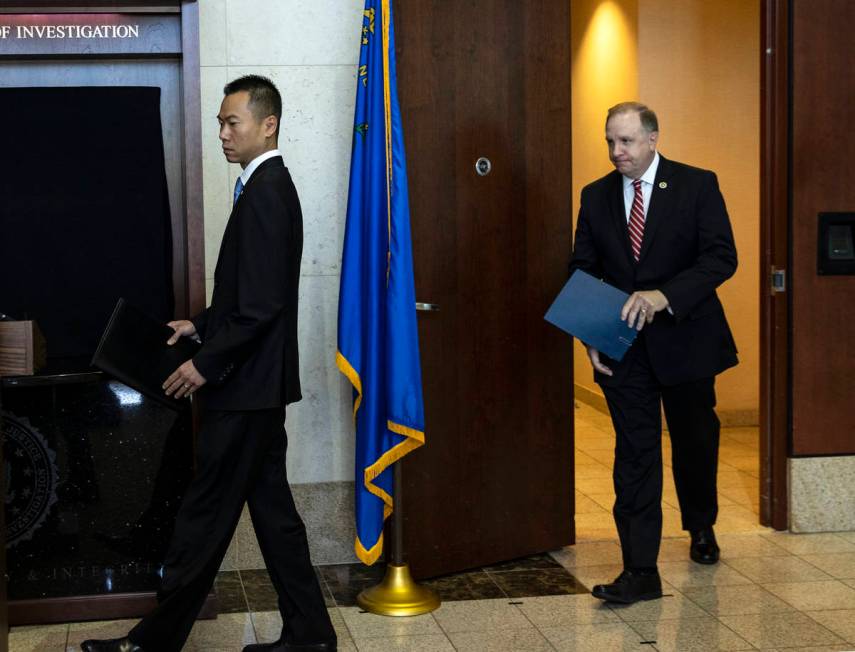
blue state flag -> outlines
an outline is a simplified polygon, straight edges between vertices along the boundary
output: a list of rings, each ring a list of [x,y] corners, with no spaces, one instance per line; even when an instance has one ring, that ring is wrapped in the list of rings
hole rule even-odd
[[[424,415],[416,315],[407,183],[403,137],[397,93],[391,0],[367,0],[364,9],[358,72],[354,131],[339,304],[337,365],[354,387],[354,416],[356,431],[356,554],[365,564],[373,564],[383,552],[383,521],[393,512],[393,475],[391,466],[407,453],[424,444]]]

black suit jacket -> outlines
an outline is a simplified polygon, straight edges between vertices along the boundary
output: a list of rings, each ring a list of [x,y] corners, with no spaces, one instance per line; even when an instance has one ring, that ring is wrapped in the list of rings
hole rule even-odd
[[[736,271],[737,258],[731,226],[715,174],[666,159],[661,156],[650,200],[639,262],[633,260],[628,232],[621,173],[615,171],[585,187],[582,191],[571,270],[582,269],[627,292],[658,289],[667,296],[673,315],[665,311],[657,313],[652,323],[646,325],[641,333],[655,374],[663,385],[673,385],[714,376],[737,363],[737,350],[723,310],[715,289]],[[595,372],[596,382],[606,385],[620,384],[639,344],[637,343],[620,363],[603,356],[603,362],[614,371],[611,378]]]
[[[222,240],[216,268],[211,306],[193,320],[202,341],[202,347],[192,361],[208,382],[202,389],[204,405],[209,409],[228,410],[251,410],[281,407],[301,399],[297,336],[298,288],[303,238],[301,208],[295,187],[281,157],[274,157],[263,162],[252,174],[230,215]]]

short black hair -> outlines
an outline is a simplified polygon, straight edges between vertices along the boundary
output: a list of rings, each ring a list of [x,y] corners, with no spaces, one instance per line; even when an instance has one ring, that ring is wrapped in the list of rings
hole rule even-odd
[[[282,112],[282,102],[280,93],[274,83],[266,77],[258,75],[246,75],[229,82],[223,89],[224,95],[230,95],[243,91],[249,92],[249,107],[256,119],[260,121],[273,114],[277,119],[277,128],[276,135],[278,136]]]

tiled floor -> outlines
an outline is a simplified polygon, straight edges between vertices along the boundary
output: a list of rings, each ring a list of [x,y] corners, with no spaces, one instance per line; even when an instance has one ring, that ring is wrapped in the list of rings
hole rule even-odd
[[[723,429],[719,478],[720,512],[716,528],[722,548],[722,562],[710,568],[689,562],[687,538],[680,529],[679,512],[672,480],[666,473],[664,497],[664,537],[659,560],[667,596],[660,600],[624,607],[606,606],[586,592],[592,584],[612,579],[620,570],[620,554],[610,510],[613,497],[610,466],[614,439],[608,417],[580,404],[576,420],[577,545],[553,553],[429,582],[443,597],[443,605],[432,614],[411,618],[384,618],[361,612],[354,602],[359,590],[376,582],[382,569],[349,565],[318,568],[319,577],[339,639],[339,651],[421,651],[524,652],[573,650],[577,652],[750,650],[824,652],[855,650],[855,532],[809,535],[778,533],[758,525],[758,479],[757,430],[752,428]],[[282,624],[275,609],[275,595],[264,571],[221,573],[217,586],[222,613],[216,621],[197,622],[185,651],[234,652],[249,642],[275,640]],[[45,652],[76,651],[84,638],[118,636],[127,631],[130,621],[12,629],[10,641],[12,652]],[[670,451],[665,437],[666,463]]]

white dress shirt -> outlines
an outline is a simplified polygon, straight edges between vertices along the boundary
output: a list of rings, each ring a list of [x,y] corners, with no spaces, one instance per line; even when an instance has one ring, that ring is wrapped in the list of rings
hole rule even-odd
[[[245,167],[240,176],[242,184],[245,187],[254,171],[265,161],[276,156],[282,157],[281,152],[277,149],[276,149],[265,152],[254,159]]]
[[[640,178],[642,182],[641,187],[643,199],[643,208],[645,219],[647,214],[660,157],[657,150],[654,156],[653,160],[648,168]],[[623,182],[626,219],[629,224],[629,220],[635,192],[633,184],[634,179],[623,175]]]

